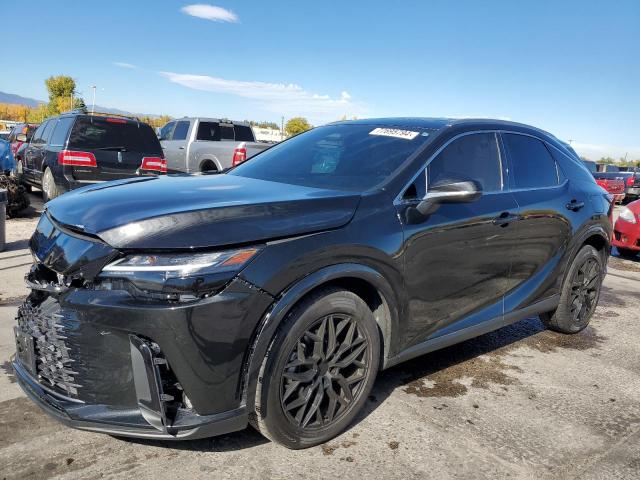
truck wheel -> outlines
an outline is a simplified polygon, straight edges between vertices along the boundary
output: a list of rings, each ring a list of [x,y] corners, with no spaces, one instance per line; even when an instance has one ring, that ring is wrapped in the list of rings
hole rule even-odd
[[[201,164],[200,171],[203,173],[208,172],[206,173],[211,173],[219,171],[216,165],[213,161],[206,161]]]
[[[323,289],[309,296],[294,307],[274,337],[262,365],[257,386],[255,413],[250,416],[250,423],[259,431],[272,440],[292,449],[308,448],[325,442],[341,433],[350,424],[361,409],[372,387],[378,370],[380,345],[377,324],[370,309],[362,299],[350,291],[334,287]]]

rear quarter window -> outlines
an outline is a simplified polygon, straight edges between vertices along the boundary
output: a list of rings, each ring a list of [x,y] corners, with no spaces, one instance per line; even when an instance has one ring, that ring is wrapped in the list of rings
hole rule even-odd
[[[158,139],[153,130],[148,124],[119,119],[112,119],[100,117],[77,117],[70,134],[69,141],[69,148],[89,150],[112,147],[123,147],[129,151],[151,153],[161,155],[162,151]]]
[[[52,146],[63,146],[65,142],[70,128],[73,122],[73,117],[67,117],[63,118],[60,118],[55,126],[49,143]]]

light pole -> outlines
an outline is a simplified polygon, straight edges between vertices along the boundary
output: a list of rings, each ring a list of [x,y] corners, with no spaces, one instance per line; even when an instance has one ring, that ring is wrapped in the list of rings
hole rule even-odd
[[[91,112],[93,115],[95,108],[96,90],[96,85],[92,85],[91,87],[93,91],[92,107]]]

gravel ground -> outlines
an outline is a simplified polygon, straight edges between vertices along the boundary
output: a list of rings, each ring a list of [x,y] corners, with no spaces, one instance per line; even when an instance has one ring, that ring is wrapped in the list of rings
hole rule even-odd
[[[26,242],[37,221],[40,204],[33,195],[34,208],[27,218],[7,221],[8,250],[0,254],[0,478],[155,478],[168,475],[172,478],[404,478],[524,478],[557,479],[640,478],[640,321],[640,259],[633,261],[612,257],[601,300],[591,326],[578,335],[566,336],[547,331],[535,317],[478,338],[414,360],[380,374],[364,412],[346,433],[325,445],[302,451],[289,451],[267,441],[251,429],[217,438],[177,443],[127,440],[65,428],[44,414],[27,399],[16,384],[7,361],[14,351],[12,328],[17,304],[26,292],[22,279],[31,261]]]

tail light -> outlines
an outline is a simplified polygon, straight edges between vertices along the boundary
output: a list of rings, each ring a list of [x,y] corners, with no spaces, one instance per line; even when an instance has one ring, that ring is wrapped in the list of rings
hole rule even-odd
[[[627,186],[633,186],[635,182],[635,177],[633,176],[631,176],[627,178],[626,182]]]
[[[67,150],[63,150],[58,153],[58,164],[63,165],[79,166],[90,167],[97,167],[97,163],[94,154],[90,152],[73,151]]]
[[[232,166],[234,167],[246,161],[247,157],[247,151],[244,143],[242,143],[239,145],[234,149],[232,161]]]
[[[143,157],[142,162],[140,169],[142,170],[155,171],[162,173],[167,173],[167,163],[165,159],[161,157]]]

